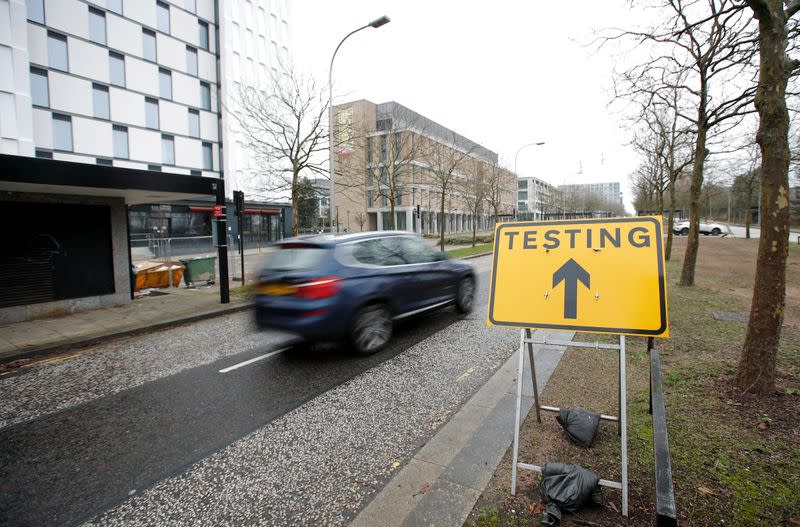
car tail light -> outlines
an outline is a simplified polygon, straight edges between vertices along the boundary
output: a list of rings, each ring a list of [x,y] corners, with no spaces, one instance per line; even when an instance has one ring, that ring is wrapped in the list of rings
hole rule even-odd
[[[341,288],[342,279],[335,277],[325,277],[297,285],[296,288],[295,296],[313,300],[328,298],[337,295]]]

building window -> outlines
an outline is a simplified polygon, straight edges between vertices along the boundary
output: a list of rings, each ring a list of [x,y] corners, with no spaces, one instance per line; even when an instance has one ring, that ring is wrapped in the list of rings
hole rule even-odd
[[[159,68],[159,81],[160,97],[165,99],[172,100],[172,81],[171,72],[164,68]]]
[[[93,93],[94,116],[103,119],[109,119],[110,117],[109,88],[105,86],[93,83],[92,87]]]
[[[121,87],[125,87],[125,63],[123,55],[109,51],[110,84]]]
[[[397,187],[395,190],[395,205],[398,206],[402,206],[403,204],[403,191],[402,187]]]
[[[53,140],[53,148],[56,150],[73,151],[72,134],[71,117],[64,115],[54,113],[52,116]]]
[[[372,187],[374,183],[374,179],[372,167],[367,169],[368,186]]]
[[[186,45],[186,64],[187,72],[191,75],[198,75],[198,59],[197,50],[193,47]]]
[[[162,134],[162,160],[164,164],[169,165],[174,165],[175,163],[174,137],[170,135],[166,135]]]
[[[158,30],[168,34],[170,33],[170,17],[169,6],[164,3],[159,1],[157,4],[157,26]]]
[[[373,161],[372,141],[372,137],[367,137],[366,140],[366,146],[368,161],[368,163],[372,163]]]
[[[48,159],[53,159],[53,156],[52,152],[44,150],[39,149],[35,149],[35,157],[39,158]]]
[[[199,39],[199,45],[202,49],[209,50],[209,24],[203,21],[198,21]]]
[[[384,135],[380,136],[380,156],[381,160],[386,160],[388,155],[387,139],[387,135]]]
[[[45,24],[44,9],[44,0],[27,0],[27,19],[41,24]]]
[[[113,128],[113,153],[116,158],[127,159],[129,158],[128,142],[128,131],[127,127],[115,125]]]
[[[111,159],[103,158],[96,158],[96,164],[98,165],[109,166],[113,166],[113,162]]]
[[[117,13],[122,16],[123,12],[122,0],[106,0],[106,8],[110,11]]]
[[[89,7],[89,36],[90,40],[96,43],[106,45],[106,24],[105,13],[102,11],[93,7]]]
[[[196,0],[184,0],[184,6],[186,10],[192,13],[196,13]]]
[[[519,180],[518,183],[518,189],[523,190],[527,190],[528,186],[528,184],[527,180]]]
[[[367,202],[368,207],[374,207],[374,192],[373,190],[369,190],[368,193],[368,204]]]
[[[383,207],[387,207],[388,205],[388,199],[386,195],[382,193],[381,198],[381,206]],[[386,225],[383,226],[386,227]]]
[[[206,110],[211,110],[211,103],[210,84],[205,82],[200,82],[200,97],[201,107]]]
[[[526,191],[519,191],[518,194],[518,200],[523,201],[527,201],[528,199],[528,192]]]
[[[156,36],[154,32],[150,30],[142,28],[143,50],[143,57],[147,60],[155,62],[157,59],[157,53]]]
[[[402,150],[402,133],[398,132],[394,134],[394,160],[396,161],[400,159]]]
[[[148,170],[151,171],[161,172],[162,170],[160,165],[152,164],[148,164]]]
[[[213,154],[212,147],[211,143],[203,142],[202,147],[203,169],[208,170],[213,170]]]
[[[31,67],[30,70],[31,94],[32,104],[35,106],[49,107],[49,100],[48,77],[47,71],[39,68]]]
[[[157,129],[159,128],[159,109],[158,100],[150,97],[145,97],[146,123],[146,128]]]
[[[50,31],[48,31],[48,61],[51,68],[64,71],[68,71],[67,37],[63,35]]]
[[[199,110],[189,109],[188,112],[188,132],[191,137],[200,138],[200,127]]]

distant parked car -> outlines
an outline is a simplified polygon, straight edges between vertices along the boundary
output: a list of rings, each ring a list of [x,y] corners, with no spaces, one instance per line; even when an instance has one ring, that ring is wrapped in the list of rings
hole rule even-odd
[[[372,354],[383,348],[391,338],[394,320],[453,304],[459,312],[466,313],[473,308],[476,280],[472,265],[463,261],[449,259],[412,233],[388,231],[352,234],[304,236],[283,240],[269,256],[262,270],[256,292],[255,322],[262,328],[276,328],[296,334],[305,342],[349,340],[359,354]]]
[[[712,235],[717,236],[724,233],[729,235],[730,231],[728,226],[718,223],[710,223],[701,221],[699,225],[699,232],[704,235]],[[673,229],[674,234],[681,235],[688,235],[690,221],[682,221],[674,224]]]

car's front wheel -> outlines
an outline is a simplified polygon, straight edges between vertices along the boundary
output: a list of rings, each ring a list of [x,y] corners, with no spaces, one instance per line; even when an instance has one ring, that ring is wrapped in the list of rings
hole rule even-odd
[[[715,236],[719,236],[721,233],[721,229],[715,227],[711,232],[711,234]]]
[[[689,229],[687,228],[683,228],[682,230],[681,228],[680,234],[685,236],[688,235],[689,231]]]
[[[456,310],[461,313],[467,313],[471,312],[474,303],[475,283],[473,277],[464,277],[459,282],[456,295],[455,304]]]
[[[371,355],[381,350],[390,340],[392,333],[392,320],[390,310],[384,304],[371,304],[360,309],[354,318],[350,333],[350,340],[356,352],[363,355]]]

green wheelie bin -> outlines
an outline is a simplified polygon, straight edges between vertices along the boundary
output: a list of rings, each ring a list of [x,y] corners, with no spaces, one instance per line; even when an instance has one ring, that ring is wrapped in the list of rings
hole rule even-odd
[[[215,281],[215,270],[216,256],[208,256],[204,257],[198,257],[181,259],[180,262],[186,266],[183,276],[186,285],[195,285],[200,282],[212,285]]]

